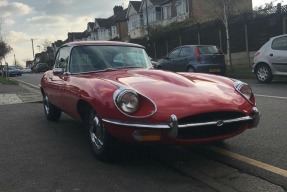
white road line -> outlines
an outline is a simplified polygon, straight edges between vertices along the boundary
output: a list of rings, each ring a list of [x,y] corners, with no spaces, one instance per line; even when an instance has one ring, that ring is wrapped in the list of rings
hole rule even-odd
[[[267,95],[263,95],[255,94],[256,97],[264,97],[269,98],[282,99],[287,99],[287,97],[271,96]]]

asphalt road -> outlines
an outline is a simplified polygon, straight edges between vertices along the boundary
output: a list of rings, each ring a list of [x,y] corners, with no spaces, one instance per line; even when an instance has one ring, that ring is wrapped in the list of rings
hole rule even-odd
[[[13,167],[10,177],[5,177],[1,174],[0,186],[11,181],[16,182],[3,189],[12,189],[24,185],[33,191],[33,186],[39,186],[42,192],[46,187],[48,191],[70,191],[74,190],[89,191],[95,186],[100,186],[99,191],[115,191],[114,189],[121,191],[210,191],[215,190],[220,191],[228,191],[221,188],[223,186],[217,186],[217,182],[232,186],[236,191],[287,191],[287,166],[286,162],[287,156],[287,132],[286,128],[287,122],[285,117],[287,113],[287,80],[281,80],[275,81],[270,84],[259,84],[255,79],[243,79],[250,84],[256,95],[257,105],[262,113],[262,118],[258,128],[246,131],[242,134],[217,145],[209,146],[182,148],[154,148],[150,149],[124,146],[125,152],[119,156],[119,161],[113,165],[109,165],[99,162],[92,156],[85,138],[85,132],[80,128],[81,124],[64,115],[59,123],[47,122],[44,118],[41,104],[24,104],[9,106],[3,111],[1,106],[1,117],[7,113],[7,119],[14,122],[9,125],[9,121],[5,121],[10,131],[4,135],[0,136],[1,154],[7,154],[8,158],[0,158],[7,166],[5,172]],[[38,85],[40,81],[41,74],[25,74],[17,79]],[[11,148],[7,143],[13,144],[12,150],[6,150]],[[23,169],[23,165],[28,167],[30,169]],[[35,180],[35,185],[31,181]],[[23,177],[27,174],[27,178]]]

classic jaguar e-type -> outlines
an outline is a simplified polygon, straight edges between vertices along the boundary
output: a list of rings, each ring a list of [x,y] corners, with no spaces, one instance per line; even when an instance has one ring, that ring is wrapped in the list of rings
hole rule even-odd
[[[147,54],[142,46],[135,44],[109,41],[101,42],[73,42],[63,45],[57,52],[53,70],[47,71],[41,79],[41,90],[44,101],[44,112],[47,119],[51,121],[59,121],[62,111],[74,118],[83,122],[87,130],[92,150],[99,159],[106,160],[113,151],[113,140],[138,143],[179,145],[204,143],[221,141],[235,136],[250,128],[255,128],[259,124],[260,114],[256,106],[254,95],[249,85],[240,81],[221,76],[199,73],[177,73],[154,69]]]

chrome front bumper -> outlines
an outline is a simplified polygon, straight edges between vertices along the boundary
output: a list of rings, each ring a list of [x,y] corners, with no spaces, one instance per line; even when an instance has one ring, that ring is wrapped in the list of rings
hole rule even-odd
[[[260,115],[261,115],[259,111],[256,107],[253,107],[253,111],[250,116],[247,116],[233,119],[223,120],[213,121],[201,123],[182,124],[178,124],[178,121],[176,115],[171,115],[170,120],[168,123],[164,124],[153,124],[131,123],[125,122],[106,119],[101,120],[105,123],[116,125],[118,126],[131,127],[143,129],[168,129],[169,131],[169,136],[173,138],[176,138],[179,129],[180,129],[205,126],[210,126],[214,125],[219,127],[224,125],[225,124],[239,122],[244,122],[248,121],[251,122],[248,128],[254,128],[258,126],[260,119]]]

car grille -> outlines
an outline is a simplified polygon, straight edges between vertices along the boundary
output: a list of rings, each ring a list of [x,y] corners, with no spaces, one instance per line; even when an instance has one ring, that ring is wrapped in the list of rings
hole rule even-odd
[[[178,131],[177,138],[182,139],[197,139],[210,138],[223,135],[230,134],[231,134],[238,131],[241,127],[241,125],[245,122],[235,122],[231,123],[228,123],[221,126],[213,125],[200,126],[196,127],[184,128],[178,129]],[[245,115],[245,114],[238,112],[214,112],[212,113],[207,113],[188,117],[181,119],[177,120],[179,125],[188,124],[202,123],[223,120],[229,120],[238,118],[246,116]]]

